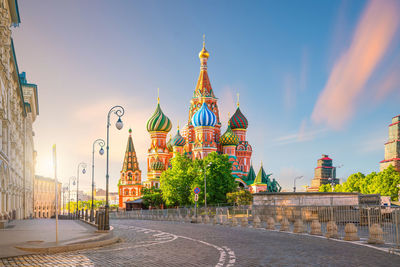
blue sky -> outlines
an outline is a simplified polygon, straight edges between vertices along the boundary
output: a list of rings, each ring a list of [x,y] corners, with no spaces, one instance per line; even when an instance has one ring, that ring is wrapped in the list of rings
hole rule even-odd
[[[35,143],[38,153],[37,173],[51,176],[51,145],[56,142],[58,148],[59,176],[65,181],[76,172],[76,165],[82,161],[91,162],[91,142],[100,137],[105,138],[106,115],[110,107],[120,104],[126,108],[125,127],[122,131],[111,129],[111,181],[113,192],[119,178],[129,127],[132,127],[135,147],[138,153],[142,179],[146,176],[146,152],[151,140],[145,129],[145,123],[155,109],[158,86],[163,111],[173,122],[173,135],[178,121],[182,124],[187,121],[189,102],[197,80],[200,64],[197,56],[202,44],[202,35],[206,34],[206,46],[210,54],[208,70],[214,92],[219,99],[220,112],[224,130],[229,112],[234,113],[236,93],[240,93],[241,110],[249,121],[248,139],[253,147],[253,163],[257,173],[261,160],[268,173],[272,173],[285,189],[291,190],[294,176],[304,175],[297,185],[310,184],[317,159],[324,153],[332,157],[335,165],[344,165],[337,173],[341,179],[357,171],[366,173],[379,170],[379,161],[383,159],[387,128],[393,116],[400,114],[400,81],[396,74],[400,72],[400,58],[399,3],[394,1],[243,1],[37,1],[19,0],[21,24],[12,31],[20,70],[27,72],[28,81],[38,85],[40,115],[35,124]],[[96,184],[104,188],[105,158],[96,156]],[[79,182],[85,191],[89,189],[90,175],[89,171]]]

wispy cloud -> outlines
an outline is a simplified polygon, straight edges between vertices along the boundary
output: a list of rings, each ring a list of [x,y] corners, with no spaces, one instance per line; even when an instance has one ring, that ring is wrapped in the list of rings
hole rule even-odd
[[[323,128],[315,128],[310,126],[308,120],[304,119],[301,123],[298,132],[296,132],[285,135],[279,137],[274,140],[274,144],[279,146],[280,145],[286,145],[288,144],[304,142],[314,140],[317,136],[322,134],[328,131],[327,127]]]
[[[312,114],[312,120],[317,123],[323,123],[335,129],[341,129],[354,114],[357,99],[365,89],[365,85],[384,56],[387,51],[396,32],[399,27],[400,17],[400,8],[398,2],[389,1],[370,1],[365,9],[363,14],[358,24],[350,46],[341,56],[334,65],[327,83],[324,88],[317,101]]]

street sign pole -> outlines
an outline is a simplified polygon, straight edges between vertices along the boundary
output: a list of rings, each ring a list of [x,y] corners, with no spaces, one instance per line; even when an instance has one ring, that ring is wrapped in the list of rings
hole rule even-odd
[[[56,243],[58,243],[58,188],[57,173],[57,169],[56,150],[56,144],[54,144],[53,147],[53,155],[54,173],[55,191],[55,210],[56,228]]]

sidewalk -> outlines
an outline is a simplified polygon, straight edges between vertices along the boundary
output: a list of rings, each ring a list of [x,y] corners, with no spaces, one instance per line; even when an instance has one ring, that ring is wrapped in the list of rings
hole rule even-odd
[[[95,233],[96,228],[84,222],[73,220],[59,220],[58,231],[58,243],[56,243],[56,235],[55,231],[56,227],[55,223],[55,219],[35,219],[31,220],[16,220],[9,223],[7,229],[0,229],[0,258],[5,257],[10,257],[20,255],[32,254],[32,252],[20,250],[15,247],[35,248],[60,247],[77,243],[88,242],[101,239],[107,236],[107,234]]]

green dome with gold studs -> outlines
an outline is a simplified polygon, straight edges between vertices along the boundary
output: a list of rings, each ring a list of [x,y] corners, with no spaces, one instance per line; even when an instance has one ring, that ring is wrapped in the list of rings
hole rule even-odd
[[[160,106],[159,102],[156,109],[154,113],[147,122],[147,131],[150,132],[160,131],[163,132],[169,132],[171,129],[172,125],[170,120],[162,111],[160,107]]]
[[[220,138],[220,144],[223,146],[236,145],[234,146],[238,145],[239,141],[239,137],[232,131],[230,124],[230,122],[228,122],[228,127],[226,131]]]

